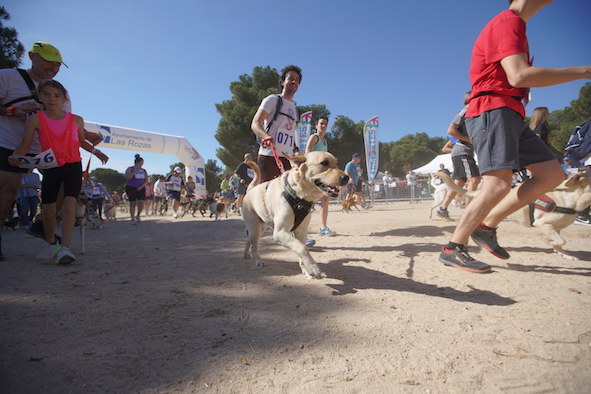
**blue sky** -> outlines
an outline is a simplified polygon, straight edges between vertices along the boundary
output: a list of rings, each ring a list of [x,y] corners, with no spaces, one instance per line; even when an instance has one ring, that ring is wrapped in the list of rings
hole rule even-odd
[[[3,25],[15,27],[26,50],[36,41],[49,42],[59,49],[68,68],[62,67],[56,78],[69,90],[73,104],[73,112],[90,121],[159,133],[184,136],[205,159],[216,159],[217,142],[214,137],[220,118],[214,104],[231,99],[229,84],[243,74],[251,74],[254,67],[268,65],[279,70],[287,64],[300,65],[304,77],[294,100],[300,105],[325,104],[333,117],[343,114],[356,122],[380,116],[380,141],[395,141],[407,134],[424,132],[431,136],[444,136],[454,115],[462,106],[462,95],[470,88],[468,73],[472,46],[482,27],[508,4],[507,0],[343,1],[200,1],[107,0],[92,2],[81,1],[7,0],[4,5],[12,18]],[[591,13],[591,1],[561,0],[546,7],[528,23],[528,34],[534,65],[548,67],[591,65],[591,37],[588,33],[588,18]],[[535,107],[546,106],[551,110],[562,109],[577,97],[586,79],[554,87],[532,89],[532,100],[526,110],[528,116]],[[171,164],[179,160],[174,156],[140,153],[149,173],[167,173]],[[110,160],[106,167],[122,172],[133,163],[134,151],[104,149]],[[30,60],[25,56],[22,67],[30,68]],[[91,169],[99,166],[98,159],[93,159]]]

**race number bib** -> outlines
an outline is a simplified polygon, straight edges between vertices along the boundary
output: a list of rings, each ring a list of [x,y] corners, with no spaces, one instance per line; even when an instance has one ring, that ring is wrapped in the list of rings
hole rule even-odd
[[[26,164],[19,166],[19,168],[31,168],[46,169],[51,168],[58,167],[58,163],[56,158],[52,149],[51,148],[33,157],[29,156],[14,156]]]

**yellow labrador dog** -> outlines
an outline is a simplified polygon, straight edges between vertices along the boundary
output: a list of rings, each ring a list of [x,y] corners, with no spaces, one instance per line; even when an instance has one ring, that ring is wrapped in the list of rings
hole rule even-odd
[[[304,274],[309,278],[320,278],[322,273],[305,245],[308,227],[311,217],[308,213],[315,203],[324,195],[335,197],[338,195],[338,188],[347,184],[349,177],[337,167],[337,160],[332,154],[324,152],[312,152],[305,156],[286,156],[292,164],[292,169],[287,171],[279,178],[260,184],[261,178],[260,168],[252,161],[246,163],[255,171],[255,176],[248,188],[241,208],[243,218],[246,224],[248,238],[244,252],[244,258],[251,258],[250,253],[251,247],[257,266],[265,266],[259,255],[258,246],[260,238],[267,226],[272,226],[274,240],[299,255],[299,264]]]
[[[583,173],[579,173],[562,182],[559,186],[543,195],[530,204],[509,215],[507,219],[527,227],[537,227],[546,237],[546,242],[551,245],[556,253],[569,260],[577,260],[575,256],[568,255],[561,247],[567,242],[560,234],[561,230],[574,223],[577,213],[591,204],[591,179]],[[445,178],[438,173],[447,185],[455,191],[464,194],[466,190],[455,185],[449,177]]]

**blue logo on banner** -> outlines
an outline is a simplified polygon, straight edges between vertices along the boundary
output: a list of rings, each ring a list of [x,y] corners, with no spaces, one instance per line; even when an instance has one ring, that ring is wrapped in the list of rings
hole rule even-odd
[[[110,142],[110,133],[111,135],[110,127],[106,126],[100,126],[99,130],[99,134],[103,140],[104,143],[109,144]]]

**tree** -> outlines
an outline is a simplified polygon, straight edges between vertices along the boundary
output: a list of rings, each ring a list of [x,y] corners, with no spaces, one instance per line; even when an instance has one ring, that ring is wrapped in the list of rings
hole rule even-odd
[[[416,133],[415,135],[409,134],[403,137],[399,140],[393,143],[389,153],[390,160],[393,165],[392,172],[394,176],[403,176],[405,171],[409,169],[416,168],[427,163],[440,154],[442,148],[445,143],[446,139],[442,137],[437,137],[431,138],[425,133]]]
[[[10,16],[3,6],[0,9],[0,45],[1,49],[0,56],[0,69],[7,68],[15,68],[19,66],[24,52],[24,47],[17,38],[16,28],[4,27],[1,20],[9,20]]]
[[[209,159],[205,165],[205,171],[207,192],[210,194],[214,193],[215,191],[219,191],[219,186],[221,182],[222,178],[223,169],[217,165],[217,161],[215,160]]]
[[[325,135],[328,144],[329,150],[337,159],[339,163],[339,167],[343,168],[350,161],[354,153],[359,153],[364,155],[364,146],[363,131],[365,123],[363,120],[356,123],[348,117],[341,115],[337,115],[330,129]]]
[[[329,118],[331,114],[324,104],[320,105],[316,104],[305,106],[298,106],[301,114],[304,114],[305,112],[312,111],[312,132],[314,132],[314,128],[319,116],[323,115]]]
[[[95,176],[99,182],[103,183],[106,188],[112,193],[112,191],[117,191],[120,196],[123,193],[126,183],[125,175],[118,172],[114,170],[106,168],[97,168],[90,172],[90,177]]]
[[[239,81],[235,81],[230,84],[230,90],[233,98],[215,106],[221,117],[215,136],[222,148],[217,149],[217,156],[226,167],[235,168],[239,165],[246,151],[254,154],[258,151],[259,145],[254,134],[251,129],[252,120],[263,98],[271,94],[279,93],[278,86],[279,75],[277,70],[268,66],[264,68],[258,66],[253,69],[252,75],[244,74],[239,77]]]
[[[587,82],[580,90],[579,97],[571,102],[571,106],[567,107],[562,110],[555,110],[551,112],[549,122],[550,130],[555,136],[551,143],[551,147],[562,157],[566,143],[567,143],[575,127],[591,118],[591,82]]]

